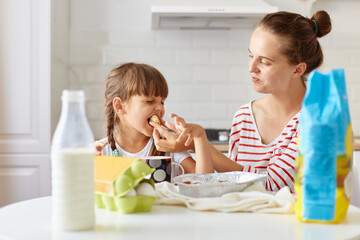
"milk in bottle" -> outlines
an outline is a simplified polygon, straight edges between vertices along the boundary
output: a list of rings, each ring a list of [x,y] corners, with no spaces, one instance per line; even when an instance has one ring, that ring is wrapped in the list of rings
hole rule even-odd
[[[95,153],[94,138],[88,123],[85,112],[85,97],[83,91],[74,91],[64,90],[62,94],[62,109],[60,119],[53,138],[51,150],[52,176],[52,223],[54,228],[67,231],[91,229],[94,225],[95,221],[94,198],[94,159]]]

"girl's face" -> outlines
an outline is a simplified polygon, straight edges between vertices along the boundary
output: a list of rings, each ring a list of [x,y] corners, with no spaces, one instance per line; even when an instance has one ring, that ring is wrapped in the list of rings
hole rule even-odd
[[[165,98],[157,96],[152,96],[134,95],[127,101],[123,105],[124,111],[121,115],[121,120],[122,128],[125,127],[129,130],[133,129],[149,137],[152,137],[153,127],[149,123],[149,119],[152,115],[157,114],[161,118],[163,117],[165,112],[164,107]]]
[[[280,53],[284,42],[286,40],[258,26],[253,33],[250,41],[249,52],[250,59],[249,64],[249,71],[252,76],[253,85],[255,90],[260,93],[274,93],[287,91],[291,87],[292,79],[295,78],[294,71],[295,73],[297,65],[290,65],[287,60],[286,56]]]

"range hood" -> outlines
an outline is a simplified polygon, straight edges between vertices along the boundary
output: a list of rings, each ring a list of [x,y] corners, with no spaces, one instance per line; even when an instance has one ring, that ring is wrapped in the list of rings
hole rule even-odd
[[[272,6],[262,0],[158,0],[153,3],[151,7],[152,15],[152,29],[221,29],[244,28],[254,28],[260,19],[265,15],[269,13],[278,11],[278,7]]]

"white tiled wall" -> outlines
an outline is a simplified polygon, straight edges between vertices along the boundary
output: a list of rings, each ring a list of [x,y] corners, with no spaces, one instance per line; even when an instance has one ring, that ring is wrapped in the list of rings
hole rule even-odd
[[[102,115],[103,90],[105,77],[110,70],[119,64],[128,61],[143,62],[154,66],[162,72],[168,81],[170,91],[166,104],[166,113],[174,112],[184,117],[187,121],[201,124],[205,127],[222,128],[230,128],[233,113],[239,106],[251,100],[262,96],[253,91],[249,74],[247,70],[248,60],[248,44],[252,30],[211,30],[155,31],[151,29],[150,0],[70,0],[69,5],[69,25],[68,49],[69,61],[64,77],[71,88],[84,88],[88,96],[87,113],[96,138],[103,137],[105,133]],[[345,68],[349,94],[351,113],[355,135],[360,135],[360,82],[357,78],[360,74],[360,14],[360,1],[347,0],[319,0],[313,5],[313,10],[324,9],[330,13],[333,21],[333,30],[329,35],[320,40],[325,54],[325,59],[322,71],[340,67]],[[303,12],[305,1],[295,0],[284,1],[278,0],[268,0],[269,4],[277,4],[281,10]],[[58,121],[54,116],[53,125]]]

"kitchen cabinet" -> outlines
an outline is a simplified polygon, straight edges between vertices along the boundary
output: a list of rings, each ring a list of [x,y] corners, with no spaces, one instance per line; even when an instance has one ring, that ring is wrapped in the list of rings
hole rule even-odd
[[[51,56],[51,1],[33,0],[1,0],[0,6],[0,116],[0,207],[13,202],[49,195],[51,191],[50,172],[50,106]]]

